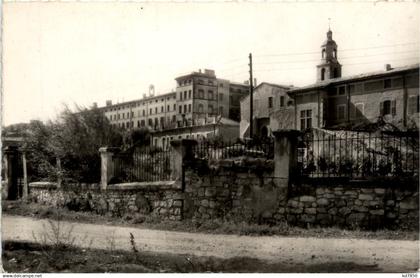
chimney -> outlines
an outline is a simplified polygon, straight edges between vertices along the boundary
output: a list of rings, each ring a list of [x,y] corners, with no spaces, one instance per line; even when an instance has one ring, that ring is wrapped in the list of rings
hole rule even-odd
[[[201,69],[199,69],[199,73],[201,73]]]
[[[391,64],[385,64],[385,71],[393,70],[392,69]]]
[[[95,108],[97,108],[97,102],[93,102],[93,103],[92,107]]]
[[[106,106],[112,106],[112,100],[106,100]]]

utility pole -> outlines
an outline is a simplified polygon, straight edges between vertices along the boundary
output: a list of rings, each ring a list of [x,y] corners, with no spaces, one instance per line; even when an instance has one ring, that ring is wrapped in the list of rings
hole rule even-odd
[[[250,53],[249,56],[249,71],[250,77],[249,81],[250,85],[249,89],[250,95],[250,137],[252,140],[253,136],[253,81],[252,62],[252,53]]]

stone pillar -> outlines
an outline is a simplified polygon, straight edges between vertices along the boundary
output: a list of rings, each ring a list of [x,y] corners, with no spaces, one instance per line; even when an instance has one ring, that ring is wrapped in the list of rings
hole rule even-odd
[[[192,139],[183,139],[179,140],[175,140],[171,141],[172,152],[170,165],[171,169],[171,180],[180,181],[182,182],[182,187],[184,192],[185,186],[184,179],[183,175],[184,175],[183,167],[190,161],[193,156],[193,148],[197,143],[197,141]]]
[[[18,197],[18,168],[17,170],[18,164],[18,150],[16,146],[9,146],[4,149],[5,175],[5,194],[7,200],[16,200]]]
[[[23,149],[22,153],[22,157],[23,175],[23,199],[27,199],[28,197],[28,183],[27,170],[27,166],[26,153]]]
[[[300,132],[296,130],[281,130],[275,131],[273,133],[275,137],[274,150],[274,176],[283,180],[288,184],[291,177],[293,177],[294,173],[296,169],[297,161],[297,139]]]
[[[113,158],[114,154],[120,150],[119,148],[105,147],[103,147],[99,149],[99,150],[101,157],[101,190],[106,190],[107,188],[108,183],[114,175],[114,167]]]

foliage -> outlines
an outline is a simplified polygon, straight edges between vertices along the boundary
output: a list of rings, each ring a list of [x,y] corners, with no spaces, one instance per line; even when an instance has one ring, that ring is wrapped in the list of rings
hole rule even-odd
[[[45,124],[39,121],[32,121],[27,129],[24,140],[24,146],[27,150],[28,154],[28,165],[30,168],[29,175],[37,178],[55,180],[60,175],[66,179],[70,179],[80,182],[96,182],[100,180],[100,161],[99,148],[106,146],[120,146],[122,143],[122,136],[120,132],[112,127],[107,119],[99,109],[95,108],[89,109],[77,107],[75,114],[66,106],[63,111],[56,120],[50,121]],[[57,157],[61,162],[61,172],[57,165]]]

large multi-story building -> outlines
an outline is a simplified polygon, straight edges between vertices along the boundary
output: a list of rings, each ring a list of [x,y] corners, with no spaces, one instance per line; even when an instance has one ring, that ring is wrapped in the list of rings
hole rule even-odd
[[[235,83],[225,79],[221,79],[217,78],[214,71],[205,69],[175,78],[177,84],[176,91],[160,95],[154,95],[153,90],[146,96],[141,99],[126,102],[112,105],[111,101],[106,101],[106,106],[100,108],[113,126],[126,129],[146,127],[153,131],[159,131],[162,136],[162,131],[171,130],[171,134],[174,135],[177,128],[181,131],[183,127],[203,125],[213,122],[218,118],[226,118],[235,121],[239,121],[240,112],[240,106],[239,99],[248,94],[249,88],[247,84]]]
[[[381,71],[368,73],[345,77],[341,77],[341,66],[338,61],[337,44],[333,41],[331,29],[327,33],[327,40],[321,47],[321,63],[317,67],[317,82],[311,85],[292,89],[287,93],[295,100],[295,121],[294,128],[302,130],[313,127],[328,128],[362,128],[378,121],[391,124],[400,129],[414,128],[419,126],[419,64],[396,68],[392,68],[389,64],[385,65],[385,69]]]

